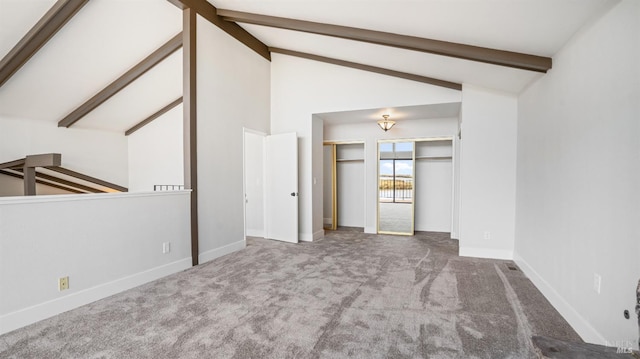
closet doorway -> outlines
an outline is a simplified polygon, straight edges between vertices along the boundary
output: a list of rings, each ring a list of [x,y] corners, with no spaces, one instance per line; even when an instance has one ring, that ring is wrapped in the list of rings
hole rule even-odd
[[[453,228],[454,209],[454,150],[452,137],[395,140],[378,140],[378,234],[414,235],[414,231],[451,232]]]
[[[415,195],[415,230],[433,232],[451,232],[453,227],[454,179],[453,152],[453,138],[432,138],[415,141],[415,178],[416,182]]]
[[[364,142],[333,142],[324,144],[324,197],[323,201],[324,213],[324,228],[334,230],[339,227],[347,227],[364,228],[365,218],[365,177]]]

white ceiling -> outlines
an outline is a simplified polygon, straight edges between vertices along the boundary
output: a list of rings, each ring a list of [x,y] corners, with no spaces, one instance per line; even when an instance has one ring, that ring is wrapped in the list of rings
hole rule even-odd
[[[248,1],[244,0],[209,0],[216,8],[256,13],[395,33],[527,53],[544,56],[553,56],[576,31],[589,19],[600,14],[618,0],[429,0],[273,0]]]
[[[11,49],[51,7],[55,4],[56,0],[27,1],[23,0],[0,0],[0,58],[4,57]]]
[[[91,0],[42,48],[7,82],[0,89],[0,116],[14,118],[26,118],[56,123],[150,54],[182,30],[182,16],[178,8],[164,0]],[[173,101],[182,94],[182,61],[177,52],[140,78],[133,84],[104,103],[72,127],[92,128],[123,133],[129,128]],[[0,0],[1,28],[0,52],[7,53],[55,2],[51,0]],[[16,14],[16,19],[5,25],[6,14]],[[130,101],[121,101],[125,97],[140,99],[133,105]]]
[[[388,108],[370,109],[322,113],[314,114],[318,117],[323,120],[325,126],[332,125],[350,123],[359,123],[374,122],[383,119],[381,115],[390,115],[389,119],[396,121],[420,120],[424,119],[445,118],[454,118],[459,116],[461,105],[460,101],[451,103],[446,103],[426,105],[407,106]]]
[[[618,1],[614,0],[376,0],[369,1],[357,0],[265,0],[257,1],[235,0],[208,0],[218,8],[382,31],[551,57],[585,24],[600,16]],[[500,66],[332,37],[256,25],[239,23],[242,27],[270,47],[276,47],[380,67],[460,83],[471,84],[517,94],[544,74]],[[382,114],[390,114],[393,119],[402,120],[455,117],[459,115],[460,103],[385,109],[376,109],[317,114],[326,125],[363,122],[381,119]]]
[[[295,0],[209,0],[216,8],[227,9],[370,29],[552,57],[581,27],[600,16],[620,0]],[[56,123],[167,41],[182,29],[181,11],[166,0],[92,0],[0,89],[0,117],[27,118]],[[255,25],[239,24],[267,45],[381,67],[461,83],[472,84],[518,94],[529,84],[544,75],[538,73],[383,46]],[[181,95],[181,57],[176,53],[100,106],[73,127],[123,132]],[[5,55],[55,2],[55,0],[0,0],[0,57]],[[342,115],[328,115],[328,121],[355,121],[366,114],[355,111],[349,120]],[[424,108],[423,118],[436,108]]]
[[[458,83],[467,83],[509,92],[517,93],[532,81],[542,76],[541,73],[464,60],[460,59],[389,47],[356,41],[254,25],[242,24],[244,28],[270,46],[303,52],[405,72]]]

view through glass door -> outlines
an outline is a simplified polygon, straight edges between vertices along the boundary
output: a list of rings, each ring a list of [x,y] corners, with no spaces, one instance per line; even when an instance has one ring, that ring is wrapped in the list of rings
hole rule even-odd
[[[386,141],[378,143],[378,155],[379,159],[378,174],[378,233],[413,235],[414,231],[414,142],[390,142]]]

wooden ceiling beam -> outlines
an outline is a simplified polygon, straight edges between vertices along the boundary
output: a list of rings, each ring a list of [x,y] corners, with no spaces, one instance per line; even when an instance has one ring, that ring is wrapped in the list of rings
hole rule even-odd
[[[92,193],[108,193],[102,190],[70,181],[66,180],[60,178],[36,171],[36,182],[40,179],[55,183],[61,186],[64,186],[72,188],[76,190],[80,190],[85,192]],[[43,182],[45,181],[40,181],[39,183],[48,184]]]
[[[55,188],[78,194],[85,194],[86,192],[81,191],[74,188],[67,187],[54,183],[46,181],[36,178],[35,182],[44,185]],[[8,171],[4,170],[0,170],[0,174],[10,176],[22,180],[24,179],[24,175],[21,173],[15,173]],[[38,173],[37,176],[41,176],[43,175]],[[60,179],[55,179],[58,181]]]
[[[49,154],[29,155],[25,157],[25,163],[24,167],[36,167],[57,166],[61,166],[61,154],[55,153],[47,153]]]
[[[228,10],[218,9],[216,13],[226,21],[259,25],[335,37],[416,51],[480,62],[532,71],[546,73],[552,66],[552,58],[527,54],[494,49],[444,41],[351,27],[321,23]]]
[[[47,12],[7,54],[0,62],[0,87],[4,84],[33,56],[89,1],[87,0],[58,0]]]
[[[125,131],[125,136],[128,136],[145,126],[183,102],[183,96],[175,100],[169,104],[153,114],[135,125],[129,129]]]
[[[409,73],[401,72],[393,70],[352,62],[326,57],[279,48],[274,48],[270,47],[269,50],[274,53],[278,53],[312,60],[336,65],[386,75],[411,80],[437,86],[458,90],[462,90],[462,84]]]
[[[169,56],[182,47],[182,33],[179,33],[170,40],[140,62],[87,101],[77,108],[64,118],[58,122],[58,127],[69,127],[120,91]]]
[[[23,159],[20,159],[3,163],[0,163],[0,169],[18,169],[23,168],[26,162],[26,158],[21,158]]]
[[[199,223],[198,200],[199,196],[198,185],[198,154],[197,149],[198,129],[197,108],[198,104],[197,87],[198,76],[197,71],[197,11],[192,8],[183,9],[183,34],[184,38],[183,65],[183,160],[184,188],[191,190],[190,195],[190,242],[192,261],[192,266],[199,265]]]
[[[233,22],[223,20],[217,13],[219,10],[206,0],[167,0],[170,2],[180,8],[191,8],[198,14],[230,35],[254,51],[261,56],[270,61],[270,53],[267,46],[244,29],[237,24]]]
[[[62,167],[56,166],[52,166],[48,167],[43,167],[49,170],[56,172],[78,179],[105,187],[122,192],[128,192],[128,189],[124,187],[93,177],[76,172]]]

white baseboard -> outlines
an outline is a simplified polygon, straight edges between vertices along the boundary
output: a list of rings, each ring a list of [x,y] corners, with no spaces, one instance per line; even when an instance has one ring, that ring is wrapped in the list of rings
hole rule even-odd
[[[324,238],[324,230],[320,230],[315,232],[311,234],[307,233],[299,233],[299,241],[306,242],[312,242],[312,241]]]
[[[247,229],[246,232],[246,236],[257,237],[263,238],[265,237],[264,232],[263,230]]]
[[[364,229],[364,233],[371,234],[377,234],[377,228],[375,227],[365,227]]]
[[[426,226],[415,226],[413,231],[428,232],[434,232],[447,233],[451,233],[449,228],[444,227]]]
[[[312,242],[313,240],[313,236],[312,234],[304,233],[299,233],[299,241],[306,242]]]
[[[606,340],[596,329],[591,326],[585,318],[581,315],[544,279],[521,257],[516,253],[514,256],[514,261],[525,274],[552,305],[572,327],[580,336],[585,342],[603,345],[607,345]]]
[[[451,232],[451,238],[453,239],[455,239],[459,240],[459,238],[457,232]]]
[[[198,256],[200,264],[210,261],[217,258],[234,252],[246,248],[246,240],[242,240],[218,248],[201,253]]]
[[[479,248],[459,247],[459,256],[467,257],[484,258],[494,259],[513,260],[513,251],[505,250],[493,249]]]
[[[191,267],[191,258],[189,257],[109,282],[105,283],[86,289],[71,293],[65,296],[16,311],[0,316],[0,335],[39,321],[93,302],[158,279],[181,271]]]

